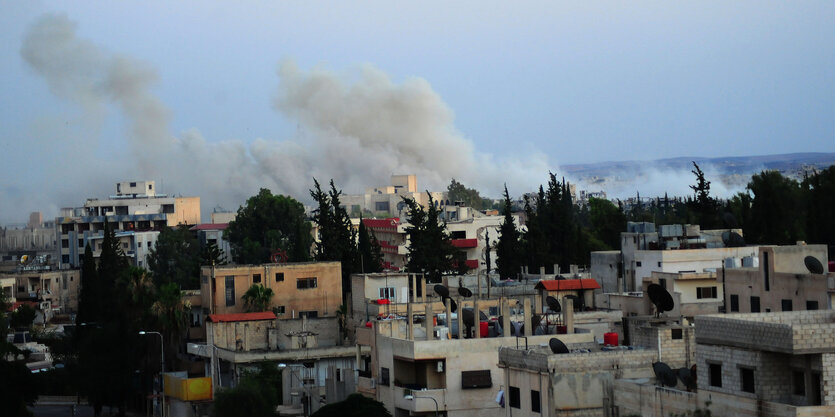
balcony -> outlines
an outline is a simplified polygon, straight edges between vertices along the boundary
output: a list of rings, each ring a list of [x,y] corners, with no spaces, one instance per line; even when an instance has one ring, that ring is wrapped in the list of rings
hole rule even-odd
[[[442,411],[446,410],[446,403],[447,389],[433,389],[411,390],[407,388],[399,387],[395,387],[395,407],[402,409],[408,410],[415,413],[434,413],[436,410],[436,406],[432,399],[436,401],[438,406],[438,410]],[[412,395],[416,398],[410,400],[403,398],[408,394]]]
[[[463,249],[468,248],[476,248],[478,244],[477,239],[473,238],[474,239],[452,239],[451,242],[454,247]]]

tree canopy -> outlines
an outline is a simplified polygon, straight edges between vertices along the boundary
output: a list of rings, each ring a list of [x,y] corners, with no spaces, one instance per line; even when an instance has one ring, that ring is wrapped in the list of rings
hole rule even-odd
[[[259,284],[253,284],[242,297],[246,311],[249,312],[261,312],[269,310],[269,306],[274,293],[272,289]]]
[[[241,206],[234,221],[230,222],[226,230],[228,239],[232,247],[233,257],[236,262],[242,264],[256,264],[270,262],[272,254],[279,250],[286,251],[289,262],[309,261],[312,244],[310,225],[306,220],[303,204],[291,197],[282,195],[273,195],[270,190],[262,188],[258,194],[248,199],[245,206]]]
[[[501,279],[515,278],[518,274],[523,261],[520,242],[519,241],[520,235],[512,215],[512,205],[506,185],[505,184],[504,195],[503,214],[504,218],[499,231],[499,239],[496,247],[497,257],[497,270]]]
[[[429,197],[429,205],[424,209],[414,199],[403,197],[403,201],[406,205],[409,224],[405,229],[409,239],[407,269],[411,273],[425,273],[429,282],[440,282],[443,274],[463,274],[467,272],[465,255],[452,246],[451,239],[445,229],[445,225],[439,220],[439,210],[435,206],[431,194],[427,193]]]
[[[311,417],[391,417],[391,415],[382,403],[357,393],[350,395],[343,401],[323,406],[317,412],[312,414]]]
[[[453,178],[447,188],[448,193],[448,197],[451,203],[462,202],[467,206],[477,210],[481,210],[492,206],[492,201],[489,199],[483,198],[476,189],[468,188]]]
[[[318,227],[318,242],[316,242],[315,259],[321,261],[341,261],[343,302],[350,290],[350,275],[355,271],[360,270],[357,266],[360,261],[357,249],[357,233],[353,228],[350,218],[345,208],[340,201],[341,191],[336,188],[333,180],[330,181],[330,190],[326,192],[322,190],[318,181],[314,178],[314,189],[310,190],[311,195],[318,205],[313,214],[313,219]]]
[[[177,283],[181,288],[190,289],[199,289],[200,285],[199,280],[201,262],[201,249],[199,243],[187,226],[180,226],[176,228],[171,228],[166,226],[160,232],[154,247],[149,251],[148,260],[148,266],[153,275],[154,281],[158,286],[167,283]]]

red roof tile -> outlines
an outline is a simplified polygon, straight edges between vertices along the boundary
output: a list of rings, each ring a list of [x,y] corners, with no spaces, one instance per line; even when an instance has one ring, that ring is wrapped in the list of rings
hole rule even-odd
[[[228,223],[209,223],[207,224],[199,224],[192,227],[188,230],[194,231],[207,230],[224,230],[228,227]]]
[[[239,322],[244,321],[267,320],[272,320],[276,318],[275,314],[272,312],[257,312],[255,313],[243,313],[221,314],[215,314],[209,315],[209,321],[216,323],[223,322]]]
[[[548,291],[561,291],[570,290],[593,289],[597,289],[601,288],[595,279],[567,279],[563,280],[543,280],[536,284],[535,289],[544,289]]]

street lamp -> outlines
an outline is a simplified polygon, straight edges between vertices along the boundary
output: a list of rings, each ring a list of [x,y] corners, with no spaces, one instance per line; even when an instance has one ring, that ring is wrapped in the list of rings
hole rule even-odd
[[[161,402],[162,407],[161,412],[161,416],[165,417],[165,404],[164,383],[164,379],[163,375],[164,371],[164,343],[162,334],[158,332],[152,331],[138,331],[139,335],[154,334],[158,335],[160,337],[161,347],[161,363],[160,380]]]
[[[437,400],[436,400],[432,397],[417,397],[413,395],[409,394],[404,396],[404,400],[412,401],[418,398],[427,399],[431,399],[435,404],[435,408],[436,408],[435,412],[435,416],[438,417],[439,413],[439,408]]]
[[[291,376],[295,376],[300,383],[302,389],[304,389],[306,396],[306,400],[304,405],[307,410],[306,410],[305,416],[310,416],[312,407],[312,400],[310,392],[303,379],[299,376],[294,374],[292,370],[290,372]],[[278,363],[278,368],[283,370],[285,368],[305,368],[305,366],[300,364],[294,364]],[[292,389],[292,381],[290,384]],[[291,397],[294,393],[290,393]]]

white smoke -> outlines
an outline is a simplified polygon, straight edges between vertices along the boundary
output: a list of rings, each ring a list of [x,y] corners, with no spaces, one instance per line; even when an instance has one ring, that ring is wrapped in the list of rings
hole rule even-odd
[[[391,174],[416,173],[421,189],[443,190],[453,177],[468,186],[497,197],[505,181],[512,192],[520,194],[543,182],[551,168],[543,154],[531,151],[523,158],[498,158],[476,151],[474,143],[455,129],[453,112],[424,79],[414,78],[398,84],[372,65],[361,66],[356,72],[341,74],[319,69],[304,72],[290,61],[282,63],[278,71],[280,82],[273,107],[300,126],[297,136],[282,141],[257,138],[249,144],[236,140],[208,142],[196,127],[175,136],[169,129],[170,110],[151,92],[157,73],[145,63],[109,51],[76,35],[76,24],[64,15],[43,15],[28,30],[20,54],[35,72],[44,78],[53,94],[76,103],[92,119],[104,117],[108,108],[117,108],[127,124],[125,139],[130,152],[97,157],[95,148],[78,154],[77,168],[74,191],[79,200],[68,202],[77,206],[85,196],[98,196],[84,186],[86,178],[97,185],[127,179],[164,179],[166,191],[200,196],[204,212],[218,204],[233,210],[262,186],[306,201],[313,176],[324,182],[332,178],[346,191],[360,191],[370,186],[387,184]],[[2,199],[20,198],[1,187]],[[43,193],[58,192],[58,185],[43,189]],[[100,193],[112,193],[112,189],[95,189]]]

